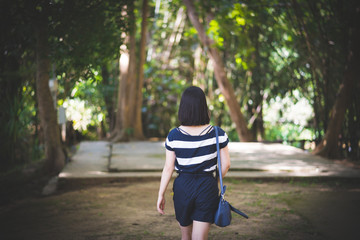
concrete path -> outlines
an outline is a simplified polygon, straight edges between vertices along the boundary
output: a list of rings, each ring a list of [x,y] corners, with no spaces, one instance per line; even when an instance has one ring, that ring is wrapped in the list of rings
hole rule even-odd
[[[80,146],[76,153],[72,158],[72,161],[67,164],[59,175],[60,178],[85,178],[99,176],[104,176],[108,175],[109,152],[109,143],[104,141],[97,141],[91,142],[85,141],[80,143]]]
[[[320,157],[315,156],[297,148],[280,144],[246,143],[230,142],[229,147],[231,159],[231,169],[227,176],[252,178],[281,177],[339,177],[348,178],[353,177],[360,178],[360,170],[348,167]],[[104,141],[98,141],[94,142],[81,142],[80,146],[77,152],[59,175],[59,178],[101,178],[105,177],[109,178],[134,177],[159,177],[165,160],[165,153],[164,142],[138,142],[122,143],[110,144]]]

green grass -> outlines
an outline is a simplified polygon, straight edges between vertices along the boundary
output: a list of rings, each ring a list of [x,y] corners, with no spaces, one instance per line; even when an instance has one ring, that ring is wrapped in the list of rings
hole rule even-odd
[[[165,161],[166,157],[165,154],[148,154],[150,155],[146,155],[146,157],[151,158],[155,158],[164,159]]]

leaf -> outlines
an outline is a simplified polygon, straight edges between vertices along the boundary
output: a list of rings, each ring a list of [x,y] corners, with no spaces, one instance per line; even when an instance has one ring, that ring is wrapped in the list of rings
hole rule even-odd
[[[245,24],[245,19],[241,17],[236,17],[236,21],[238,25],[244,26]]]

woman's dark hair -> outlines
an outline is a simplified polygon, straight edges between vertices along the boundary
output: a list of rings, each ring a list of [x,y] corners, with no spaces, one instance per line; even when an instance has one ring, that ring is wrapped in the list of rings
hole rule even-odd
[[[208,124],[210,122],[209,111],[207,105],[205,94],[201,88],[193,86],[189,87],[183,92],[178,112],[178,118],[181,124],[185,126],[195,126]]]

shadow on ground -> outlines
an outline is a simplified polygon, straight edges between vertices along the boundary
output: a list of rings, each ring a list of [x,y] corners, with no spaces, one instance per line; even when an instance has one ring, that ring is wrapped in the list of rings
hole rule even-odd
[[[180,233],[174,214],[171,191],[171,186],[166,195],[167,204],[165,217],[157,214],[155,206],[159,182],[159,178],[132,178],[130,179],[108,179],[101,182],[82,179],[60,182],[59,191],[54,195],[47,197],[33,197],[15,201],[1,206],[0,211],[0,227],[1,239],[143,239],[180,239]],[[360,183],[358,179],[324,179],[316,178],[302,179],[262,180],[228,178],[224,180],[228,186],[227,195],[227,200],[251,217],[247,220],[234,214],[231,226],[224,228],[212,226],[209,239],[290,239],[294,240],[319,239],[360,239],[360,235],[357,228],[360,218]]]

